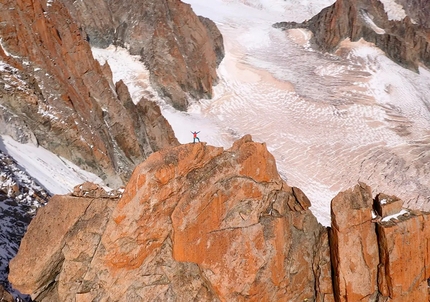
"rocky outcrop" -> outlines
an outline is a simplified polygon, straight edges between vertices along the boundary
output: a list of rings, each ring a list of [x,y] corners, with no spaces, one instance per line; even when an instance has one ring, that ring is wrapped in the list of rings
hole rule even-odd
[[[50,203],[38,212],[22,242],[18,255],[11,261],[9,279],[16,288],[31,295],[35,301],[155,301],[316,301],[320,302],[359,301],[429,301],[428,281],[430,277],[429,247],[430,241],[429,215],[398,208],[398,198],[380,193],[374,200],[370,187],[361,182],[350,190],[339,193],[332,201],[332,227],[328,230],[320,225],[309,210],[311,203],[300,189],[288,186],[277,173],[274,159],[263,144],[254,142],[246,135],[227,150],[209,146],[203,143],[183,145],[154,153],[143,163],[136,168],[120,199],[111,198],[90,183],[77,187],[75,196],[55,196]]]
[[[196,16],[189,5],[177,0],[158,0],[128,1],[126,6],[123,1],[113,0],[100,0],[82,1],[62,0],[74,17],[79,23],[93,46],[104,48],[112,44],[125,47],[134,55],[140,55],[142,60],[149,69],[151,82],[159,93],[165,98],[169,99],[176,108],[186,110],[189,96],[196,98],[212,97],[212,85],[217,81],[216,68],[224,56],[224,51],[221,34],[215,25],[211,20]]]
[[[0,53],[1,65],[0,94],[0,122],[8,126],[0,126],[0,133],[12,135],[16,139],[22,142],[32,141],[70,160],[83,168],[99,175],[112,186],[119,186],[130,176],[135,165],[145,159],[152,152],[164,147],[177,144],[169,124],[158,115],[154,105],[143,100],[135,107],[119,83],[116,88],[110,76],[109,66],[101,66],[93,59],[90,47],[84,35],[66,8],[60,1],[28,0],[7,0],[0,3],[0,30],[1,42]],[[153,112],[155,116],[143,115]]]
[[[397,0],[396,2],[400,4],[406,12],[406,13],[414,22],[415,23],[428,29],[430,28],[430,19],[427,17],[430,16],[430,6],[429,6],[427,1],[425,0]]]
[[[137,167],[120,200],[59,196],[54,197],[38,214],[30,225],[17,257],[10,263],[11,271],[9,279],[16,288],[31,295],[37,301],[92,301],[96,299],[118,301],[152,301],[157,299],[180,301],[240,301],[244,300],[263,301],[302,301],[319,296],[319,301],[331,301],[330,260],[326,229],[319,224],[309,210],[310,203],[301,190],[287,186],[277,173],[274,159],[263,144],[253,142],[247,135],[226,151],[201,143],[184,145],[155,153]],[[43,242],[37,239],[43,233]],[[39,250],[36,245],[45,247]]]
[[[333,270],[333,277],[334,291],[338,301],[358,301],[362,300],[371,301],[375,301],[378,294],[377,285],[377,269],[379,261],[377,239],[375,228],[371,215],[373,202],[371,190],[368,186],[361,184],[350,190],[340,193],[333,199],[331,209],[332,225],[330,236]]]
[[[428,282],[430,276],[429,261],[430,253],[428,249],[430,240],[429,215],[398,208],[398,197],[378,194],[374,201],[371,197],[371,191],[369,187],[361,183],[354,188],[338,195],[332,200],[332,228],[330,234],[330,246],[332,255],[333,273],[333,283],[336,301],[430,301]],[[384,207],[385,211],[377,212]]]
[[[383,2],[379,0],[338,0],[331,6],[326,8],[313,18],[300,24],[283,22],[275,24],[274,27],[287,28],[306,27],[314,33],[312,40],[313,44],[324,51],[333,52],[343,40],[348,38],[353,41],[357,41],[362,38],[373,43],[388,55],[392,59],[402,66],[416,70],[421,63],[430,68],[430,26],[428,19],[429,8],[427,2],[422,0],[410,1],[399,0],[390,4],[395,5],[399,4],[405,15],[399,16],[389,16]]]
[[[399,222],[395,223],[391,221],[382,222],[377,225],[377,229],[379,236],[380,259],[381,263],[379,267],[379,290],[385,297],[390,297],[392,301],[429,301],[429,287],[428,282],[430,275],[430,269],[429,265],[430,255],[428,247],[430,242],[429,220],[429,216],[413,213],[409,213],[399,217]]]

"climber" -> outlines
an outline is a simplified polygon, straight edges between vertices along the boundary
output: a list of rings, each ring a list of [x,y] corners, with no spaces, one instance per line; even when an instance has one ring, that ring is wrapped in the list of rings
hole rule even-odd
[[[197,134],[201,131],[195,132],[197,131],[192,132],[191,130],[191,132],[193,135],[193,142],[194,144],[197,139],[199,143],[200,141],[200,140],[197,136]]]

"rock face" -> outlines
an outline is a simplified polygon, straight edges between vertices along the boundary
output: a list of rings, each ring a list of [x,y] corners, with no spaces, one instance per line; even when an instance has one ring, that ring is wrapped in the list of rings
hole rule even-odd
[[[397,204],[398,198],[379,193],[376,199],[372,200],[370,188],[362,183],[354,188],[338,195],[332,200],[332,228],[330,234],[330,246],[332,255],[333,273],[333,284],[336,301],[429,301],[428,280],[430,276],[429,263],[430,253],[428,249],[430,241],[429,215],[421,213],[403,210],[394,214],[390,211],[382,212],[384,216],[372,213],[372,203],[376,211],[389,204]],[[378,216],[372,219],[372,215]],[[393,210],[392,206],[387,208]]]
[[[371,301],[376,301],[377,291],[377,267],[379,262],[378,255],[378,251],[377,238],[371,214],[373,202],[370,188],[362,184],[353,189],[339,194],[333,199],[331,208],[332,226],[330,235],[331,243],[331,250],[334,267],[333,281],[335,294],[339,301],[358,301],[362,300]]]
[[[176,108],[184,110],[188,104],[188,95],[195,98],[212,97],[212,85],[217,81],[216,68],[224,56],[224,51],[221,34],[215,25],[211,20],[196,16],[189,5],[177,0],[136,0],[124,2],[119,0],[96,0],[84,1],[62,0],[87,34],[90,43],[94,46],[104,48],[112,44],[125,47],[129,50],[131,54],[139,55],[150,71],[150,80],[160,94],[171,101]]]
[[[430,19],[427,17],[430,16],[430,6],[429,6],[427,1],[425,0],[397,0],[399,1],[395,1],[404,7],[403,8],[406,12],[406,14],[417,24],[426,27],[427,29],[430,28]]]
[[[389,9],[384,7],[383,1],[378,0],[337,0],[333,5],[323,10],[313,18],[301,24],[291,23],[279,23],[274,26],[284,28],[304,27],[310,29],[314,34],[312,41],[315,45],[324,51],[333,52],[346,37],[355,42],[362,38],[373,43],[385,52],[389,57],[401,65],[413,69],[417,69],[420,63],[430,67],[430,26],[428,16],[430,12],[428,2],[424,0],[408,1],[404,0],[390,1],[400,7],[404,15],[393,15],[386,13]]]
[[[155,153],[137,167],[120,200],[59,196],[53,198],[31,223],[17,257],[10,263],[11,271],[9,278],[12,284],[23,292],[30,293],[35,301],[87,301],[100,300],[123,301],[245,301],[305,301],[318,297],[318,301],[333,301],[330,279],[330,257],[326,229],[319,224],[309,210],[310,202],[299,189],[287,186],[278,175],[274,159],[263,144],[251,142],[251,137],[247,136],[236,142],[230,150],[208,146],[203,143],[184,145]],[[43,233],[43,244],[37,238]]]
[[[428,282],[430,275],[430,255],[429,248],[430,240],[429,215],[424,215],[411,213],[401,217],[399,222],[395,223],[389,221],[377,224],[377,231],[379,235],[380,262],[378,281],[379,290],[383,296],[390,297],[392,301],[429,301],[429,287]]]
[[[398,201],[397,197],[380,194],[373,200],[370,187],[362,183],[349,190],[338,194],[332,201],[332,227],[328,230],[320,225],[310,211],[310,202],[300,189],[288,186],[278,175],[274,159],[263,144],[251,142],[251,136],[245,136],[227,150],[209,146],[203,143],[183,145],[154,153],[143,163],[136,168],[120,200],[106,195],[91,184],[85,184],[76,189],[76,196],[55,196],[37,215],[31,223],[23,240],[18,254],[10,263],[9,281],[19,290],[30,294],[35,301],[313,301],[323,302],[356,301],[429,301],[428,280],[430,276],[430,240],[429,215],[403,209],[398,213],[394,213],[393,207],[379,215],[373,210]]]
[[[7,126],[1,126],[0,134],[7,134],[22,142],[32,141],[68,159],[82,167],[99,175],[113,186],[118,186],[129,177],[134,167],[152,152],[164,147],[177,144],[170,126],[158,113],[155,105],[143,100],[136,106],[132,103],[123,85],[112,83],[108,66],[101,66],[93,59],[90,47],[83,33],[62,3],[58,1],[31,0],[7,0],[0,3],[0,34],[1,38],[0,57],[0,123]],[[147,115],[154,112],[154,116]]]

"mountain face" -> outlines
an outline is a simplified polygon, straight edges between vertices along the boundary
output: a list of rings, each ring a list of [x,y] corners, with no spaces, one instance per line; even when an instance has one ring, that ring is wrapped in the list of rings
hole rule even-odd
[[[425,0],[410,1],[398,0],[399,5],[394,1],[364,0],[337,0],[333,5],[324,9],[317,15],[309,20],[299,24],[282,22],[274,25],[275,27],[286,28],[304,27],[310,29],[314,34],[312,41],[318,48],[324,51],[333,52],[344,39],[348,38],[353,41],[357,41],[362,38],[369,42],[373,43],[382,50],[394,61],[405,67],[416,70],[421,63],[430,68],[430,26],[428,16],[430,12],[428,4]]]
[[[165,99],[170,100],[174,107],[183,110],[187,108],[189,95],[197,99],[211,97],[212,93],[212,85],[217,82],[216,68],[224,56],[222,37],[214,23],[209,19],[196,16],[189,5],[177,0],[151,0],[135,1],[101,0],[80,1],[62,0],[73,16],[84,30],[91,45],[104,48],[112,44],[127,48],[134,55],[140,55],[142,60],[150,71],[150,80],[154,87]]]
[[[100,176],[113,186],[121,185],[131,174],[132,169],[152,152],[178,143],[170,126],[161,115],[156,105],[144,100],[134,105],[124,84],[113,83],[110,70],[108,65],[101,66],[93,59],[90,47],[81,28],[75,22],[64,5],[60,1],[29,0],[15,1],[9,0],[0,2],[0,34],[1,38],[0,57],[1,61],[0,98],[0,133],[9,135],[21,142],[32,141]]]
[[[46,206],[38,211],[22,241],[18,254],[10,263],[9,279],[15,288],[31,295],[35,301],[91,301],[98,300],[123,301],[321,301],[428,301],[427,280],[430,276],[428,246],[430,240],[429,215],[402,210],[402,201],[393,196],[379,194],[373,199],[370,187],[362,183],[349,190],[338,194],[332,201],[332,224],[330,228],[322,227],[309,210],[310,202],[300,189],[288,186],[277,173],[274,159],[263,144],[254,142],[246,135],[227,150],[202,143],[184,145],[155,152],[135,170],[121,198],[110,198],[95,187],[86,186],[81,193],[67,196],[54,196]]]

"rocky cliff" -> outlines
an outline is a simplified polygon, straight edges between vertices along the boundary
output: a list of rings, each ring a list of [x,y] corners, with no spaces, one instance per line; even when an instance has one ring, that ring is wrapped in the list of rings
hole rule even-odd
[[[176,145],[177,141],[170,126],[159,113],[156,105],[144,100],[136,105],[133,104],[124,85],[112,83],[108,64],[102,67],[93,58],[90,47],[82,30],[74,20],[67,9],[60,1],[30,0],[5,0],[0,3],[0,73],[0,134],[7,134],[22,142],[32,141],[72,161],[80,166],[101,176],[112,186],[121,185],[124,179],[128,179],[134,167],[152,152],[170,145]]]
[[[140,55],[142,60],[150,71],[150,80],[159,93],[165,98],[170,100],[175,107],[183,110],[187,108],[189,96],[199,99],[212,96],[212,85],[217,81],[216,68],[224,56],[224,51],[222,37],[214,23],[209,19],[196,16],[189,5],[177,0],[135,0],[126,2],[117,0],[97,0],[83,1],[61,0],[79,23],[93,46],[104,48],[112,44],[128,48],[131,54]]]
[[[326,229],[319,225],[309,209],[310,202],[299,189],[287,186],[277,173],[274,159],[263,144],[253,142],[247,135],[228,150],[209,146],[202,143],[185,145],[157,152],[137,167],[120,200],[66,196],[55,196],[31,223],[21,246],[19,254],[10,264],[11,270],[9,277],[14,286],[31,295],[37,301],[92,301],[96,299],[118,301],[192,301],[236,301],[240,300],[271,301],[287,299],[301,301],[317,296],[331,296],[329,254]]]
[[[331,52],[335,50],[343,40],[348,38],[353,41],[357,41],[362,38],[374,44],[381,49],[393,60],[405,67],[416,70],[421,63],[430,68],[430,26],[428,18],[430,8],[425,0],[408,1],[402,0],[392,1],[368,0],[338,0],[331,6],[326,8],[313,18],[300,24],[283,22],[273,25],[284,29],[302,27],[310,29],[314,34],[312,40],[313,44],[321,50]]]
[[[56,196],[40,211],[30,225],[21,245],[18,255],[11,261],[9,279],[16,288],[31,295],[37,301],[91,301],[98,300],[121,301],[353,301],[429,301],[427,281],[430,276],[429,251],[430,237],[428,215],[402,209],[402,202],[394,196],[380,194],[373,198],[370,187],[361,183],[335,197],[332,202],[332,227],[327,229],[320,225],[310,211],[310,202],[300,189],[288,186],[277,173],[274,159],[263,144],[254,142],[246,135],[227,150],[209,146],[203,143],[183,145],[154,153],[143,163],[136,168],[120,199],[112,199],[90,190],[74,196]]]

